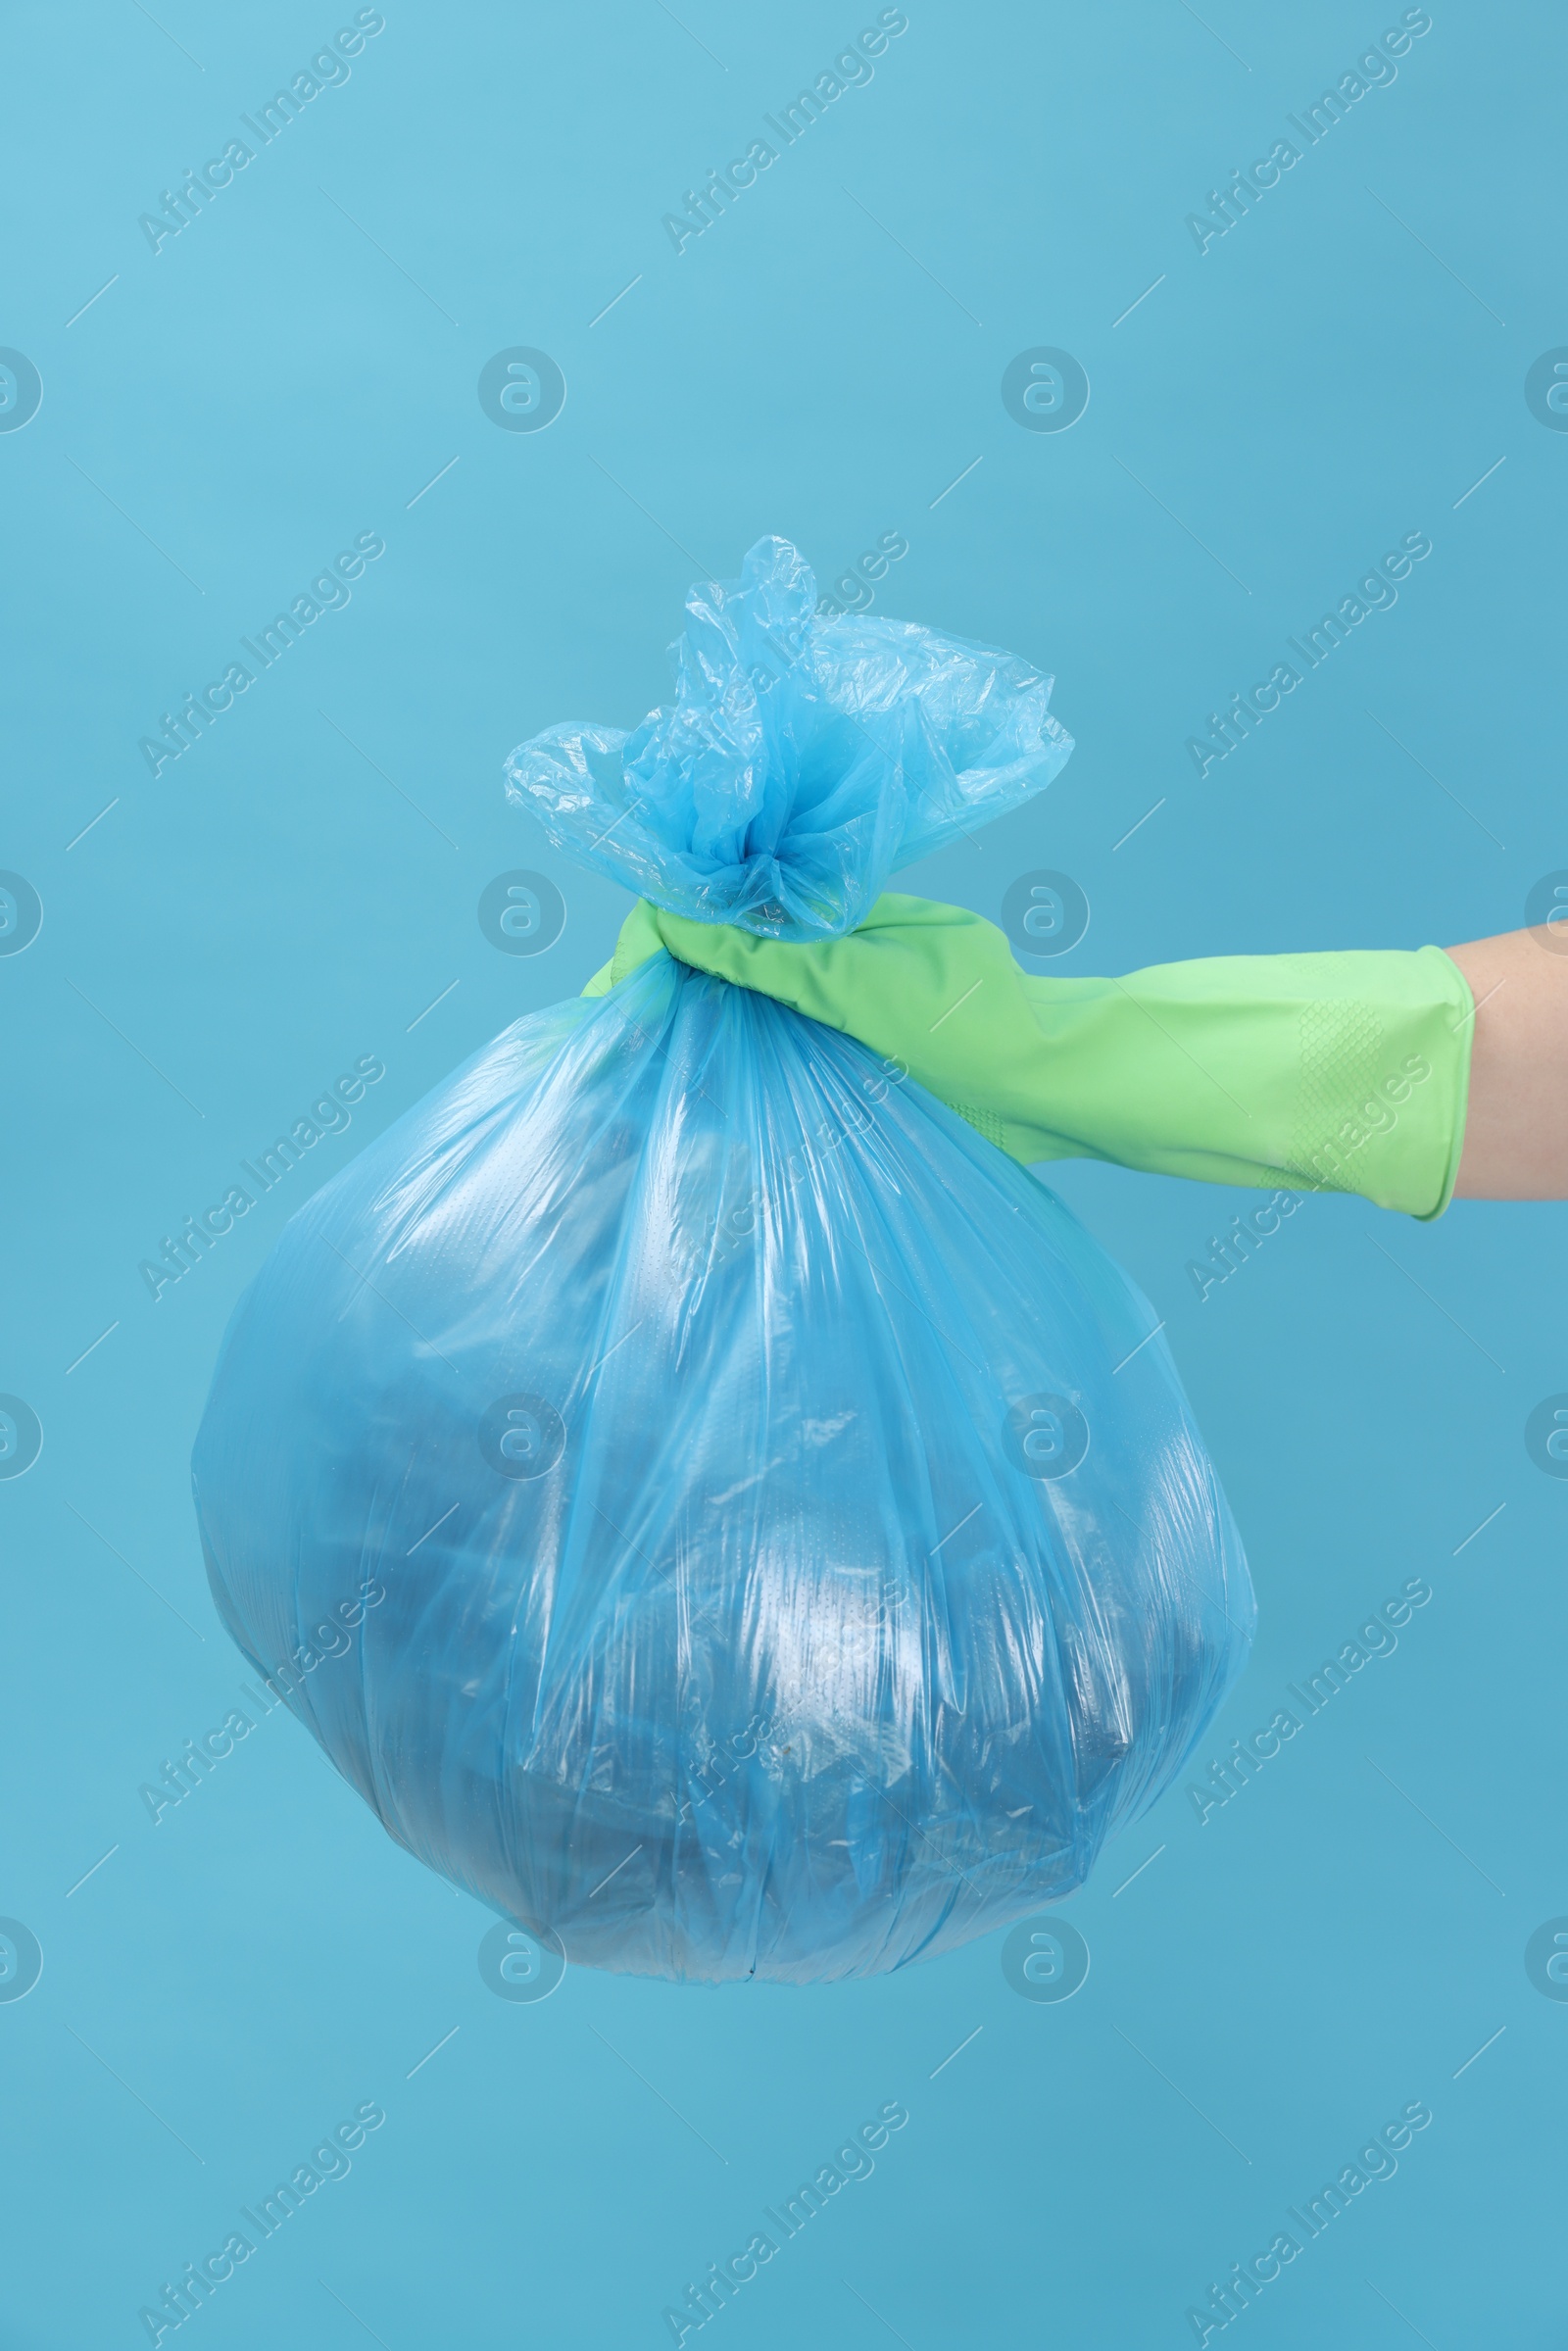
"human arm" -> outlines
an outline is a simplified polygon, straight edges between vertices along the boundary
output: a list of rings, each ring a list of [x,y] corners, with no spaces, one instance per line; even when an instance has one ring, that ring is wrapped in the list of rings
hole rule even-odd
[[[770,941],[730,926],[695,923],[638,905],[602,985],[662,947],[685,962],[770,995],[894,1060],[1024,1163],[1080,1155],[1214,1182],[1361,1193],[1382,1204],[1430,1218],[1447,1205],[1459,1162],[1474,1018],[1462,970],[1439,950],[1209,958],[1154,967],[1118,978],[1032,977],[1019,969],[1002,931],[962,908],[888,894],[854,934],[802,946]]]
[[[1476,1003],[1468,1114],[1455,1191],[1458,1197],[1502,1200],[1568,1199],[1568,939],[1544,926],[1478,940],[1450,948],[1446,953],[1467,981]]]

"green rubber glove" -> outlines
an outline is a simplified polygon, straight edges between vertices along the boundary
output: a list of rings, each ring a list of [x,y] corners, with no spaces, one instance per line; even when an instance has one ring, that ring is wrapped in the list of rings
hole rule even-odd
[[[623,927],[614,956],[584,993],[602,994],[662,947],[683,962],[772,997],[897,1062],[1011,1156],[1025,1163],[1078,1155],[1220,1184],[1355,1193],[1425,1219],[1441,1214],[1451,1196],[1463,1136],[1474,1006],[1464,976],[1440,949],[1221,957],[1159,965],[1119,978],[1036,977],[1022,972],[999,928],[962,908],[889,893],[851,936],[802,945],[769,941],[729,926],[698,924],[639,902]]]

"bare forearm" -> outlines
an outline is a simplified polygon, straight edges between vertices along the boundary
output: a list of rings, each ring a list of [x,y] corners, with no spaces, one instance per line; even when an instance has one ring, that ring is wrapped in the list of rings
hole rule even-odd
[[[1532,931],[1520,931],[1451,947],[1447,953],[1467,981],[1477,1005],[1463,1151],[1455,1189],[1458,1197],[1503,1200],[1568,1199],[1568,935],[1556,940]]]

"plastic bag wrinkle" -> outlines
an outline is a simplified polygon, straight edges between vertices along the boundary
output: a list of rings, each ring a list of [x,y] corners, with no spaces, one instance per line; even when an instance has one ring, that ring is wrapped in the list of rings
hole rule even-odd
[[[658,954],[603,995],[516,1021],[360,1153],[294,1215],[231,1320],[194,1454],[197,1516],[220,1612],[249,1656],[270,1671],[369,1573],[387,1593],[289,1701],[399,1842],[507,1917],[561,1935],[572,1962],[694,1981],[831,1982],[930,1958],[1073,1891],[1111,1837],[1166,1788],[1246,1656],[1252,1601],[1234,1527],[1152,1308],[1055,1198],[955,1113],[836,1031]],[[738,581],[694,589],[671,706],[633,730],[556,727],[511,756],[508,790],[589,863],[677,910],[793,938],[848,929],[893,868],[1047,784],[1067,755],[1042,674],[1009,656],[884,619],[818,620],[809,570],[783,541],[760,541]],[[1038,1398],[1067,1398],[1091,1431],[1082,1459],[1049,1476],[1021,1448],[1016,1416]],[[534,1450],[501,1455],[486,1419],[520,1396]]]

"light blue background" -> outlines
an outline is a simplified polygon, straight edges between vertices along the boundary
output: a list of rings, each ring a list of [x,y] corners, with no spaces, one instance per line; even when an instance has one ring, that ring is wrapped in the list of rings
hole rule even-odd
[[[385,31],[191,226],[153,255],[136,220],[347,21],[318,6],[34,2],[12,11],[5,109],[9,224],[1,336],[42,371],[42,410],[1,443],[8,647],[1,858],[42,894],[42,934],[0,969],[7,1072],[1,1382],[42,1417],[42,1458],[0,1492],[5,1821],[0,1905],[42,1940],[42,1981],[0,2018],[7,2153],[0,2343],[24,2351],[144,2342],[136,2314],[362,2100],[385,2104],[385,2129],[220,2291],[198,2327],[218,2346],[658,2345],[662,2312],[889,2098],[911,2121],[716,2323],[730,2347],[1192,2342],[1185,2314],[1411,2099],[1434,2123],[1246,2315],[1250,2348],[1558,2343],[1567,2014],[1526,1980],[1528,1934],[1567,1908],[1560,1699],[1567,1493],[1525,1454],[1526,1413],[1567,1381],[1568,1210],[1462,1204],[1433,1228],[1319,1200],[1200,1305],[1184,1268],[1244,1199],[1080,1166],[1054,1180],[1157,1304],[1247,1537],[1261,1602],[1255,1658],[1202,1752],[1257,1726],[1409,1576],[1434,1592],[1405,1634],[1222,1813],[1168,1795],[1067,1909],[1094,1953],[1084,1989],[1058,2007],[1008,1990],[995,1938],[887,1981],[831,1989],[707,1992],[575,1972],[539,2007],[492,1998],[474,1966],[488,1915],[403,1856],[282,1712],[154,1828],[136,1788],[236,1702],[239,1667],[208,1601],[187,1491],[189,1448],[223,1321],[292,1204],[516,1013],[576,990],[610,951],[626,900],[555,857],[500,791],[506,750],[567,715],[631,725],[661,694],[685,584],[778,529],[831,578],[886,530],[909,540],[875,608],[1010,647],[1053,669],[1077,754],[1049,796],[906,883],[993,914],[1018,873],[1064,867],[1090,895],[1090,934],[1057,969],[1117,971],[1185,954],[1446,942],[1518,926],[1535,878],[1566,864],[1560,671],[1567,443],[1526,409],[1528,364],[1564,341],[1560,13],[1435,0],[1433,30],[1235,229],[1200,256],[1183,217],[1344,72],[1397,9],[1134,0],[1095,9],[919,1],[876,69],[678,258],[660,222],[876,13],[613,0],[592,11],[388,0]],[[359,1054],[387,1062],[354,1120],[155,1306],[136,1265]],[[1183,742],[1408,530],[1434,554],[1244,748],[1199,782]],[[353,594],[155,782],[136,742],[362,530],[387,543]],[[551,872],[569,908],[561,941],[535,962],[495,953],[474,918],[485,882],[518,864]],[[999,398],[1006,362],[1037,343],[1071,350],[1094,387],[1070,432],[1023,432]],[[485,360],[514,343],[549,351],[569,390],[547,432],[496,430],[474,390]]]

